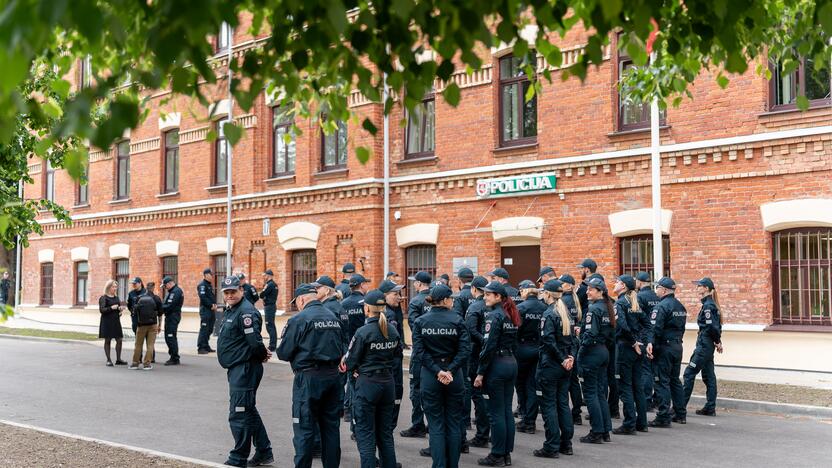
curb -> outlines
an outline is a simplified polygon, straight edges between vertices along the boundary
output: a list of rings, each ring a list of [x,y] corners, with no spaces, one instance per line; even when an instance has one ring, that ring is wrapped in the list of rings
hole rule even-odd
[[[0,333],[0,338],[21,340],[40,341],[46,342],[69,343],[95,344],[99,344],[102,340],[101,339],[93,340],[80,340],[60,338],[42,337],[33,336],[19,335],[4,334]]]
[[[761,401],[736,399],[730,398],[717,398],[717,406],[721,408],[741,411],[793,416],[800,416],[825,419],[832,419],[832,408],[806,405],[801,405],[784,403]],[[695,404],[699,405],[703,405],[707,399],[701,395],[692,395],[690,401]]]

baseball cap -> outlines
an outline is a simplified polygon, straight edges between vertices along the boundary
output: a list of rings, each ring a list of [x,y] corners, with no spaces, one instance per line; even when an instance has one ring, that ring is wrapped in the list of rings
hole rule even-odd
[[[502,278],[508,280],[509,278],[509,274],[506,269],[502,268],[497,268],[495,269],[489,273],[489,276],[494,276]]]
[[[657,283],[658,286],[661,286],[668,289],[675,289],[676,285],[675,281],[670,278],[665,276],[660,279]]]
[[[474,277],[473,271],[469,268],[465,267],[461,268],[460,268],[457,274],[458,277],[461,278],[469,279]]]
[[[420,283],[429,284],[432,280],[432,278],[430,274],[424,271],[419,271],[414,276],[407,278],[410,280],[415,281],[419,281]]]
[[[373,289],[366,294],[364,298],[364,303],[368,305],[379,306],[386,305],[386,301],[384,295],[382,291],[378,289]]]
[[[266,269],[264,272],[265,275],[274,276],[274,275],[271,269]]]
[[[633,276],[626,274],[618,276],[618,280],[620,280],[626,286],[628,290],[632,290],[636,288],[635,278]]]
[[[245,279],[245,274],[241,272],[236,275],[240,280]]]
[[[173,282],[173,278],[170,276],[165,276],[162,280],[162,284],[165,285],[165,284]]]
[[[240,280],[237,276],[233,275],[225,277],[222,283],[222,291],[239,289],[240,285]]]
[[[597,277],[593,277],[583,282],[587,285],[587,287],[596,289],[606,293],[607,289],[603,279]]]
[[[651,280],[650,275],[646,272],[638,272],[635,277],[636,280],[649,283]]]
[[[471,286],[480,290],[482,290],[488,284],[488,280],[485,277],[481,276],[476,276],[471,282]]]
[[[399,276],[397,272],[392,271],[388,271],[385,277],[388,278],[392,277]]]
[[[213,274],[213,272],[211,268],[205,268],[202,273],[203,275],[208,274]]]
[[[523,280],[518,284],[519,289],[524,289],[537,288],[536,284],[530,280]]]
[[[451,289],[443,283],[440,283],[433,286],[428,294],[432,301],[437,302],[445,299],[451,297],[453,293]]]
[[[548,266],[542,267],[539,272],[538,281],[545,275],[550,274],[554,274],[555,272],[553,268]]]
[[[335,281],[330,277],[325,275],[319,277],[315,282],[311,283],[312,286],[317,288],[318,287],[324,286],[332,288],[335,288]]]
[[[293,298],[291,302],[294,303],[298,297],[309,294],[316,294],[317,292],[315,287],[310,284],[306,283],[302,283],[295,289]]]
[[[715,285],[711,279],[707,277],[704,277],[699,280],[695,281],[694,283],[700,286],[704,286],[707,287],[712,290],[715,289]]]
[[[597,267],[597,263],[593,260],[589,258],[586,258],[577,266],[583,268],[596,269]]]
[[[543,291],[554,292],[562,292],[562,288],[563,282],[557,279],[551,279],[546,282],[543,287]]]
[[[354,273],[355,271],[355,265],[352,263],[345,263],[342,268],[342,273]]]
[[[130,284],[134,284],[143,283],[140,277],[134,277],[130,282]]]
[[[403,286],[395,283],[393,281],[385,280],[380,283],[378,290],[385,294],[394,291],[399,291],[403,289]]]
[[[441,274],[440,277],[446,281],[450,281],[450,278],[448,274]]]
[[[492,281],[484,287],[484,291],[499,294],[504,297],[508,297],[507,296],[506,290],[504,285],[496,281]]]
[[[568,274],[563,274],[558,278],[562,283],[566,283],[570,284],[574,286],[576,283],[574,277]]]
[[[354,274],[350,277],[349,282],[349,286],[352,287],[357,286],[363,283],[368,281],[363,275],[359,274]]]

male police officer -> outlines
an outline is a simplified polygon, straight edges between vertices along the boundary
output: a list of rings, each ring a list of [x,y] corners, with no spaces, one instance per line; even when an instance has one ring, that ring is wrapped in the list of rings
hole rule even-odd
[[[170,276],[165,276],[162,281],[162,286],[167,292],[162,308],[163,313],[165,317],[164,323],[165,333],[165,342],[168,347],[170,356],[169,360],[164,363],[165,366],[180,364],[180,359],[177,334],[178,326],[181,320],[181,311],[184,300],[183,292]]]
[[[427,433],[427,428],[421,404],[420,383],[421,366],[418,361],[411,356],[409,368],[410,376],[410,397],[412,404],[411,426],[407,429],[399,433],[403,437],[424,437]],[[413,288],[417,293],[410,301],[408,307],[408,324],[412,335],[414,321],[423,314],[430,310],[430,306],[426,301],[432,279],[430,274],[424,271],[419,271],[413,276],[407,279],[413,282]]]
[[[263,300],[266,329],[269,336],[269,343],[268,348],[271,352],[275,350],[277,341],[277,333],[275,325],[276,305],[278,294],[278,290],[277,286],[273,280],[273,273],[271,269],[267,269],[263,275],[265,285],[259,296]]]
[[[537,284],[542,288],[544,284],[548,281],[552,279],[558,279],[554,269],[549,266],[545,266],[540,269],[539,274],[537,281]]]
[[[401,278],[399,274],[398,273],[393,271],[388,271],[385,277],[386,281],[390,281],[396,284],[401,284],[400,282]]]
[[[466,442],[472,446],[482,448],[487,448],[489,444],[490,426],[488,412],[481,387],[473,387],[473,382],[476,377],[479,364],[479,356],[482,349],[486,307],[483,297],[485,287],[489,282],[484,276],[477,276],[470,283],[470,288],[473,298],[466,311],[465,320],[471,340],[471,353],[469,359],[467,373],[465,377],[466,391],[470,398],[466,400],[465,418],[470,417],[472,402],[474,406],[476,432],[474,437]]]
[[[340,446],[339,419],[342,410],[343,386],[337,368],[344,353],[343,334],[340,322],[318,301],[315,287],[310,284],[301,284],[295,291],[293,300],[300,312],[289,319],[282,333],[281,343],[276,351],[280,360],[289,361],[295,374],[293,387],[292,408],[295,456],[294,461],[296,468],[311,468],[314,442],[313,425],[318,425],[321,437],[323,468],[337,468],[340,463]]]
[[[458,271],[457,275],[460,282],[460,291],[454,298],[453,309],[451,309],[464,319],[466,311],[473,300],[473,297],[471,293],[471,284],[470,284],[474,277],[472,270],[470,268],[464,267]]]
[[[353,274],[349,279],[350,294],[342,300],[341,304],[343,308],[348,316],[347,342],[351,341],[357,330],[363,326],[365,322],[364,305],[364,295],[369,289],[368,280],[360,274]],[[351,411],[351,403],[355,385],[355,377],[349,374],[344,405],[344,410],[345,420],[349,419],[352,428],[354,426]]]
[[[645,272],[639,272],[636,276],[636,285],[638,290],[637,299],[640,308],[651,321],[651,325],[655,323],[655,319],[651,319],[653,310],[660,300],[651,286],[651,279],[649,274]],[[642,389],[645,395],[648,412],[656,407],[656,396],[654,390],[654,384],[653,361],[649,359],[642,359],[643,364],[642,371]]]
[[[503,268],[497,268],[490,272],[489,275],[491,281],[496,281],[504,285],[507,295],[517,304],[523,301],[521,297],[520,298],[519,290],[515,288],[509,284],[509,273]]]
[[[342,300],[349,296],[351,291],[349,284],[349,279],[351,275],[355,274],[355,268],[354,264],[348,262],[343,265],[342,269],[342,273],[346,275],[336,287],[336,290],[341,293],[341,298]]]
[[[138,319],[136,314],[133,309],[139,296],[144,295],[146,291],[141,278],[135,277],[130,282],[132,289],[128,294],[127,301],[127,308],[131,316],[131,324],[134,335],[136,333],[138,325]]]
[[[198,284],[197,289],[199,300],[200,327],[197,344],[198,350],[198,354],[207,354],[215,351],[210,348],[209,339],[214,326],[215,318],[215,312],[217,308],[216,297],[212,283],[213,279],[213,274],[211,268],[206,268],[203,272],[203,280]]]
[[[663,277],[657,283],[658,287],[656,292],[661,299],[651,314],[651,321],[656,320],[648,334],[647,357],[655,360],[654,371],[656,375],[656,390],[659,401],[655,419],[648,424],[652,427],[671,428],[671,422],[686,424],[686,411],[684,399],[684,393],[680,378],[682,354],[682,342],[685,329],[687,314],[685,307],[675,298],[676,283],[669,277]],[[672,400],[674,415],[671,420],[670,412],[671,400]]]
[[[250,302],[254,306],[259,299],[259,295],[253,285],[248,282],[244,273],[241,272],[236,275],[239,279],[244,292],[244,298]]]
[[[243,296],[243,289],[237,276],[229,276],[222,281],[222,292],[227,308],[224,313],[223,322],[217,344],[217,357],[221,366],[227,370],[230,395],[229,422],[235,444],[225,464],[239,467],[269,465],[274,461],[270,440],[256,406],[256,393],[263,375],[263,363],[271,357],[271,353],[265,348],[261,335],[261,322],[259,312]],[[255,447],[255,454],[251,460],[247,460],[252,441]]]

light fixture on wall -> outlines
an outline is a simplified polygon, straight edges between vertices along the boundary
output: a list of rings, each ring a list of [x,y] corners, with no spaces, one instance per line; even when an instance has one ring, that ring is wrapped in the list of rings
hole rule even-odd
[[[401,212],[398,210],[393,213],[394,220],[400,220],[401,218]]]
[[[560,200],[564,200],[565,198],[565,194],[562,192],[561,191],[558,195],[558,196]]]

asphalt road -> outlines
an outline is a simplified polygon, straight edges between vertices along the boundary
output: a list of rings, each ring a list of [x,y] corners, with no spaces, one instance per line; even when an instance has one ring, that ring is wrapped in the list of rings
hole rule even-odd
[[[47,428],[222,463],[233,442],[227,424],[227,381],[214,356],[183,356],[183,366],[167,368],[160,366],[149,372],[104,367],[103,351],[92,345],[19,340],[0,338],[0,418]],[[587,425],[576,427],[575,455],[554,461],[533,458],[531,452],[542,445],[542,422],[538,422],[538,434],[518,434],[513,459],[515,467],[579,466],[752,466],[756,468],[770,466],[828,466],[832,424],[824,421],[722,411],[716,418],[690,416],[687,424],[632,437],[614,436],[611,444],[589,446],[578,443],[577,437],[589,431]],[[258,396],[258,406],[272,441],[279,468],[292,466],[291,384],[292,374],[288,365],[276,362],[268,365]],[[427,446],[427,439],[403,439],[396,435],[396,447],[398,459],[406,467],[430,467],[430,460],[418,456],[418,449]],[[359,465],[355,443],[349,440],[348,425],[341,424],[342,467],[355,467]],[[476,459],[486,455],[486,449],[473,449],[471,454],[462,456],[461,467],[476,467]],[[409,402],[405,396],[397,434],[409,419]]]

